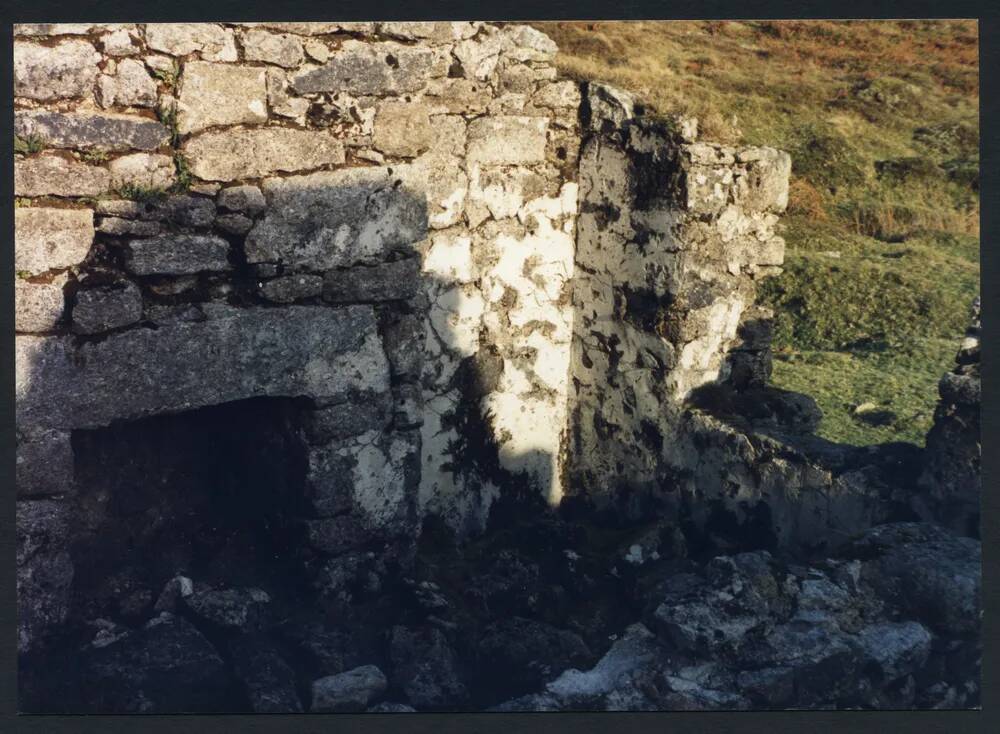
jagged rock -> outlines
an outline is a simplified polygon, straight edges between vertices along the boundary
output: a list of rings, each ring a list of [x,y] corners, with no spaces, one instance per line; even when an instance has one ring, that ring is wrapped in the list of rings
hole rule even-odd
[[[389,644],[389,652],[393,667],[392,682],[404,691],[411,704],[420,709],[438,709],[461,705],[466,701],[468,693],[458,668],[458,661],[443,632],[433,627],[414,629],[397,626],[392,629]]]
[[[239,66],[200,62],[188,62],[185,66],[182,85],[178,101],[178,128],[181,133],[193,133],[215,126],[224,125],[264,123],[267,119],[267,95],[265,70],[259,67]]]
[[[353,711],[363,711],[375,699],[382,695],[387,687],[387,680],[381,670],[373,665],[366,665],[337,675],[329,676],[314,681],[312,685],[312,701],[311,712],[318,713]]]
[[[165,713],[218,711],[226,705],[229,682],[222,659],[208,641],[186,619],[165,613],[146,624],[142,629],[99,647],[92,646],[84,652],[84,697],[89,709],[94,712],[109,713]]]
[[[15,271],[36,275],[50,270],[71,267],[83,261],[89,252],[94,237],[93,212],[89,209],[58,209],[38,207],[19,207],[14,209],[15,221],[15,244],[14,263]]]
[[[321,92],[343,92],[360,95],[415,92],[425,85],[429,77],[434,57],[428,48],[410,47],[395,43],[384,43],[372,44],[349,39],[331,54],[329,61],[321,67],[301,73],[291,80],[292,87],[298,94]]]
[[[899,623],[889,622],[879,623],[866,627],[859,632],[859,637],[865,659],[872,662],[878,667],[882,681],[894,681],[919,670],[925,663],[931,650],[932,634],[922,625],[913,621]]]
[[[154,605],[154,609],[157,613],[166,612],[175,613],[181,600],[193,594],[194,590],[193,582],[190,578],[183,576],[176,576],[166,583]]]
[[[634,624],[627,629],[625,633],[591,669],[584,671],[568,669],[545,687],[545,694],[554,697],[561,708],[602,708],[603,698],[616,691],[633,688],[633,674],[653,664],[663,653],[662,646],[648,629],[640,624]]]
[[[579,636],[566,630],[561,630],[544,623],[519,617],[496,621],[482,631],[477,648],[480,663],[477,667],[480,675],[490,681],[490,691],[500,695],[508,696],[528,692],[565,668],[581,666],[590,660],[591,652]]]
[[[111,56],[129,56],[139,53],[139,47],[133,43],[135,39],[134,35],[129,30],[123,29],[119,29],[103,35],[100,40],[104,53]]]
[[[126,267],[129,272],[139,275],[180,275],[210,271],[226,271],[232,267],[228,260],[229,246],[228,242],[216,236],[171,234],[148,239],[132,240],[129,244],[129,253],[126,258]]]
[[[197,590],[183,598],[184,605],[200,618],[219,626],[247,630],[255,629],[262,624],[270,598],[267,593],[259,589],[252,589]]]
[[[981,547],[979,542],[970,538],[955,537],[934,526],[916,523],[900,523],[872,528],[845,549],[845,555],[862,559],[862,576],[883,598],[898,605],[915,619],[941,633],[960,636],[977,634],[980,625]]]
[[[381,34],[406,40],[428,39],[434,41],[444,41],[459,40],[473,36],[477,33],[482,24],[475,22],[458,22],[436,21],[420,22],[410,21],[408,22],[384,22],[378,24],[378,30]]]
[[[295,672],[283,658],[274,644],[264,636],[239,636],[229,646],[232,657],[235,674],[244,684],[254,713],[301,713],[303,709],[295,685]]]
[[[74,332],[93,334],[134,323],[142,318],[142,298],[139,289],[129,281],[114,285],[78,291],[72,314]]]
[[[404,260],[368,267],[359,267],[343,270],[330,270],[324,276],[322,285],[323,299],[332,302],[365,302],[408,299],[416,295],[420,285],[420,267],[418,259],[410,258]]]
[[[40,100],[49,100],[89,96],[98,73],[97,62],[101,57],[90,43],[78,40],[64,41],[52,46],[44,46],[32,43],[18,42],[14,44],[14,96]]]
[[[115,236],[154,236],[162,232],[162,226],[156,221],[139,221],[114,217],[101,217],[95,231]]]
[[[417,710],[409,706],[401,703],[383,702],[367,709],[367,713],[415,713]]]
[[[67,159],[59,155],[44,154],[27,158],[15,157],[14,192],[16,196],[32,197],[37,196],[97,196],[109,190],[109,171],[102,167],[88,165]]]
[[[65,299],[63,290],[66,282],[65,276],[61,276],[48,283],[32,283],[19,279],[15,281],[14,293],[15,301],[15,332],[42,332],[52,330],[63,317]]]
[[[202,179],[213,181],[230,181],[243,178],[253,178],[271,175],[278,172],[295,172],[333,164],[342,164],[345,160],[343,143],[327,132],[272,127],[268,128],[233,128],[222,131],[208,131],[191,138],[183,144],[183,151],[189,162],[192,173]]]
[[[169,131],[159,122],[147,118],[116,114],[103,114],[80,112],[52,112],[44,110],[18,110],[15,114],[15,134],[23,137],[36,136],[44,141],[45,147],[95,149],[108,151],[131,150],[155,150],[169,141]]]

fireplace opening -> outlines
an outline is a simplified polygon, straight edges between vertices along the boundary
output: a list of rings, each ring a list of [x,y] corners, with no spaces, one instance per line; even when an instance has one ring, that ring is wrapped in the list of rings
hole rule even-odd
[[[76,430],[72,437],[78,491],[71,550],[75,568],[71,617],[80,620],[100,618],[126,622],[148,617],[166,583],[179,574],[211,586],[261,588],[276,600],[300,598],[307,582],[305,544],[300,540],[307,458],[300,428],[300,414],[308,401],[286,398],[256,398],[169,415],[162,415],[91,430]]]

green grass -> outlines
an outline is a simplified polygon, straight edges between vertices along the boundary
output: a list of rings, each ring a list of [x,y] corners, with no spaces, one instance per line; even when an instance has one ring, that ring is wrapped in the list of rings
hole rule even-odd
[[[773,382],[787,389],[812,395],[824,413],[817,434],[831,440],[859,445],[905,440],[921,446],[930,427],[937,400],[937,383],[940,375],[951,367],[960,339],[926,339],[920,338],[900,347],[883,351],[800,351],[775,354]],[[890,411],[893,415],[885,426],[872,426],[855,413],[855,408],[870,402],[880,411]]]
[[[827,415],[820,432],[829,439],[857,443],[904,440],[921,443],[933,413],[938,377],[950,367],[979,285],[978,37],[976,23],[967,21],[678,21],[666,22],[535,23],[561,46],[555,63],[567,77],[609,82],[635,93],[655,114],[691,114],[699,118],[702,140],[778,147],[790,152],[793,162],[788,212],[782,220],[787,247],[785,273],[764,283],[759,299],[776,311],[774,385],[814,395]],[[853,416],[853,405],[889,400],[897,419],[877,428]]]
[[[35,135],[31,135],[24,137],[14,136],[14,150],[15,154],[32,155],[41,151],[44,149],[44,140],[39,136]]]

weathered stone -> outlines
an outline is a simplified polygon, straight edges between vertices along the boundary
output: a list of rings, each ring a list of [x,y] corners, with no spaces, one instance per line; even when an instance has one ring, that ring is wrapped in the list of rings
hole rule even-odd
[[[304,58],[302,42],[296,37],[288,34],[276,34],[261,30],[251,30],[242,34],[242,42],[245,60],[258,61],[275,64],[283,67],[292,68],[301,64]]]
[[[411,704],[420,709],[445,708],[462,704],[468,695],[466,687],[459,672],[455,654],[441,630],[434,628],[412,629],[396,625],[392,630],[389,643],[389,653],[394,666],[393,683],[402,688]]]
[[[228,181],[243,178],[255,178],[279,172],[293,172],[321,167],[326,165],[343,163],[345,159],[342,143],[328,133],[284,128],[250,129],[235,128],[218,132],[206,132],[187,141],[183,148],[193,174],[205,180]]]
[[[15,134],[25,137],[36,136],[42,139],[47,147],[64,148],[90,148],[109,151],[134,149],[143,150],[155,150],[169,141],[169,131],[159,122],[146,118],[115,114],[101,114],[80,112],[66,113],[37,110],[20,110],[15,113]]]
[[[297,93],[330,92],[345,92],[350,94],[371,95],[397,94],[417,91],[425,85],[429,76],[434,57],[431,49],[405,46],[395,43],[367,43],[352,40],[343,42],[341,47],[332,53],[329,61],[322,67],[301,73],[292,79],[291,86]]]
[[[28,36],[32,37],[43,36],[86,35],[103,28],[103,24],[77,23],[27,23],[14,25],[14,33],[18,36]]]
[[[128,271],[140,275],[180,275],[199,272],[224,271],[232,268],[228,260],[229,246],[225,240],[215,236],[174,234],[148,239],[130,241],[130,251],[126,258],[126,267]]]
[[[498,33],[491,29],[492,32],[459,42],[454,46],[453,53],[460,63],[463,77],[484,80],[491,75],[496,67],[503,44]]]
[[[41,196],[97,196],[109,190],[109,171],[102,167],[87,165],[58,155],[44,154],[27,158],[15,156],[14,183],[15,195],[28,197]]]
[[[372,142],[375,148],[388,155],[413,157],[423,152],[433,145],[439,132],[432,123],[430,115],[432,107],[411,102],[386,101],[380,104],[375,117]]]
[[[15,208],[15,271],[35,275],[54,269],[70,267],[78,264],[86,258],[94,238],[93,213],[90,209],[57,209],[36,207],[24,208]]]
[[[411,250],[412,243],[419,241],[426,233],[426,206],[422,196],[400,185],[396,169],[365,167],[264,181],[264,189],[271,205],[265,218],[257,224],[247,237],[246,250],[248,262],[282,262],[287,266],[301,266],[316,270],[382,262],[390,252]]]
[[[18,652],[27,652],[42,637],[65,621],[69,611],[70,591],[73,575],[73,568],[67,549],[68,507],[62,502],[46,500],[25,500],[16,502],[16,543]]]
[[[305,53],[312,59],[321,63],[325,63],[329,58],[331,52],[329,47],[320,40],[312,39],[307,39],[304,44]]]
[[[871,625],[861,630],[858,636],[865,655],[869,662],[876,664],[884,681],[893,681],[920,670],[925,663],[931,650],[932,636],[928,630],[917,622],[887,622]]]
[[[470,162],[485,164],[517,164],[543,162],[545,157],[546,134],[548,123],[545,117],[481,117],[470,122],[468,130],[468,158]]]
[[[319,444],[325,444],[331,441],[360,435],[369,431],[379,431],[385,428],[390,420],[389,407],[385,397],[390,386],[386,383],[376,387],[381,391],[374,395],[367,395],[351,400],[310,411],[305,427],[310,441]]]
[[[404,260],[382,264],[371,267],[357,267],[345,270],[331,270],[326,273],[323,280],[323,299],[332,302],[362,302],[412,299],[420,287],[420,269],[419,262],[415,257]]]
[[[153,236],[158,234],[163,230],[159,222],[126,219],[114,217],[102,217],[99,221],[97,228],[98,232],[115,236],[124,236],[128,235],[141,236]]]
[[[212,199],[198,196],[178,195],[169,196],[155,207],[162,211],[164,219],[184,227],[206,227],[211,225],[214,220],[216,212],[215,205]]]
[[[280,303],[291,303],[301,299],[311,298],[319,296],[323,289],[323,277],[317,275],[301,274],[281,277],[263,283],[260,289],[261,295],[268,300]]]
[[[354,306],[339,308],[292,306],[282,309],[238,309],[200,323],[181,322],[164,325],[157,330],[135,329],[75,348],[69,339],[20,336],[16,340],[16,385],[18,425],[44,427],[97,427],[119,420],[237,400],[258,395],[323,396],[332,399],[388,381],[388,364],[379,340],[371,306]]]
[[[190,595],[183,597],[183,603],[193,614],[215,625],[222,627],[250,630],[257,628],[263,623],[266,606],[270,601],[269,594],[259,589],[251,589],[196,590]]]
[[[115,106],[153,107],[157,101],[157,85],[142,62],[132,59],[126,59],[118,63],[117,71],[114,76],[102,75],[98,81],[98,101],[103,108]]]
[[[67,495],[74,493],[74,460],[69,431],[47,430],[24,432],[19,431],[17,435],[16,460],[16,485],[18,497],[24,497],[48,495]]]
[[[83,696],[88,705],[95,710],[129,713],[174,713],[180,711],[204,712],[218,710],[219,701],[224,700],[231,684],[222,659],[205,637],[189,622],[182,617],[164,613],[149,622],[140,630],[115,638],[109,644],[87,647],[82,654],[84,675]]]
[[[233,30],[211,23],[150,23],[145,25],[146,39],[149,48],[177,56],[184,56],[199,51],[202,58],[208,61],[234,62],[238,57]]]
[[[311,712],[322,713],[352,711],[363,711],[374,700],[383,694],[387,687],[387,680],[383,673],[375,665],[366,665],[337,675],[329,676],[314,681],[312,685],[312,701]]]
[[[310,100],[289,95],[287,74],[284,70],[271,67],[266,70],[268,103],[273,113],[280,116],[290,118],[304,123],[306,114],[310,108]]]
[[[192,133],[214,126],[223,125],[264,123],[267,119],[267,97],[266,72],[262,68],[191,61],[186,63],[178,103],[178,126],[181,133]]]
[[[384,22],[378,24],[378,30],[381,34],[405,40],[425,39],[438,42],[460,40],[474,36],[483,25],[478,22],[460,22],[434,21],[422,22],[410,21],[408,22]]]
[[[218,193],[218,204],[221,208],[233,211],[244,212],[252,216],[257,214],[264,210],[266,202],[261,191],[257,186],[249,185],[226,187]]]
[[[337,517],[316,519],[307,521],[307,534],[309,544],[318,551],[332,555],[339,555],[361,547],[371,540],[371,535],[361,524],[357,518],[349,515],[341,515]]]
[[[129,56],[138,53],[140,49],[134,42],[134,36],[129,30],[123,29],[119,29],[112,32],[104,34],[100,40],[104,53],[111,56]]]
[[[129,281],[114,285],[78,291],[72,314],[74,332],[92,334],[131,324],[139,321],[142,315],[142,298],[139,289]]]
[[[129,185],[153,189],[166,189],[176,181],[176,170],[171,156],[159,154],[134,153],[117,158],[110,162],[109,167],[111,188],[117,190]]]
[[[253,225],[253,220],[241,214],[234,213],[220,216],[216,219],[215,225],[223,231],[231,234],[244,235],[249,232]]]
[[[15,282],[15,332],[42,332],[52,330],[62,317],[64,308],[64,295],[63,290],[66,280],[65,275],[47,283],[30,283],[18,278]]]
[[[581,101],[581,96],[579,83],[571,81],[562,81],[542,86],[532,97],[532,102],[537,106],[557,109],[562,108],[577,110]]]
[[[236,676],[244,683],[254,713],[302,713],[302,706],[296,690],[295,672],[283,658],[274,643],[262,635],[242,635],[229,644]]]
[[[90,96],[98,73],[97,62],[100,56],[89,42],[73,40],[62,42],[52,46],[45,46],[17,41],[14,45],[14,96],[45,100]]]
[[[542,32],[528,25],[517,24],[504,27],[501,31],[509,42],[519,48],[533,51],[538,54],[521,60],[536,60],[551,59],[558,51],[558,47],[554,41]]]

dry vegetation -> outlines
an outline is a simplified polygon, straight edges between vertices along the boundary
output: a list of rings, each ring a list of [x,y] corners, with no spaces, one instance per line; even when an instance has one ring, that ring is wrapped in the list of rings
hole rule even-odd
[[[761,298],[778,311],[776,384],[813,393],[826,414],[821,432],[831,439],[862,443],[901,439],[921,443],[932,418],[937,377],[949,367],[979,284],[978,103],[978,28],[973,21],[848,21],[712,22],[659,21],[651,22],[562,22],[534,24],[560,44],[559,66],[567,77],[605,81],[632,91],[656,114],[691,113],[699,118],[702,140],[777,146],[793,154],[793,172],[785,237],[789,244],[786,274],[769,282]],[[854,414],[855,406],[873,401],[898,417],[885,425],[871,426]]]

